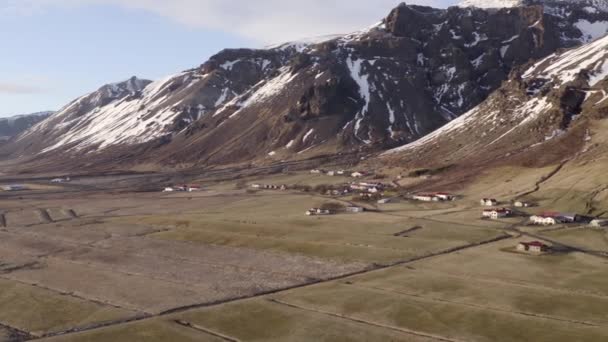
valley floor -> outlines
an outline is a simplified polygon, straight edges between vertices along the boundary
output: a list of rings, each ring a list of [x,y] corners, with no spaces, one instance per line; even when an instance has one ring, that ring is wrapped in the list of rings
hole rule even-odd
[[[69,184],[47,187],[42,180],[30,180],[33,191],[0,193],[0,341],[44,340],[53,341],[509,341],[595,341],[608,340],[608,274],[605,270],[608,259],[608,240],[605,231],[578,227],[542,229],[525,226],[523,217],[493,221],[481,220],[478,196],[488,189],[506,194],[517,190],[515,175],[504,189],[483,180],[463,192],[464,198],[451,203],[419,203],[403,200],[389,204],[365,204],[369,212],[307,218],[305,211],[329,202],[351,204],[351,197],[330,197],[294,191],[252,191],[240,181],[202,182],[204,191],[193,193],[136,192],[128,185],[158,181],[159,175],[78,178]],[[247,179],[248,184],[256,182],[309,185],[344,182],[345,179],[298,173]],[[536,238],[560,247],[557,252],[535,256],[515,251],[516,244]]]

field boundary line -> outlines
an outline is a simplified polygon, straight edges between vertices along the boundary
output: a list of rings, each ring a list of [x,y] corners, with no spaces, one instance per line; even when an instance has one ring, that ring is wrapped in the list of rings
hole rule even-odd
[[[15,327],[11,326],[4,322],[0,322],[0,328],[6,329],[9,334],[9,338],[13,337],[14,336],[18,338],[17,341],[26,340],[30,340],[36,338],[36,336],[29,332]]]
[[[474,243],[456,247],[400,261],[394,262],[388,265],[381,265],[374,267],[369,267],[361,270],[310,282],[261,292],[254,295],[246,295],[237,297],[222,299],[204,303],[193,304],[175,308],[164,311],[158,314],[149,315],[111,322],[85,328],[74,329],[44,337],[51,337],[60,336],[101,329],[133,322],[143,321],[149,319],[168,316],[185,312],[192,310],[213,307],[220,305],[258,298],[288,291],[322,284],[334,281],[342,280],[350,277],[382,271],[390,268],[444,255],[463,250],[469,249],[511,238],[512,236],[505,234],[494,238]],[[444,340],[446,342],[460,342],[462,341]]]
[[[220,333],[211,330],[203,327],[184,320],[174,320],[173,322],[178,325],[184,327],[192,329],[201,332],[205,333],[229,342],[240,342],[240,340],[236,339]]]
[[[414,294],[396,290],[385,289],[378,287],[373,287],[354,284],[346,284],[349,286],[357,287],[357,288],[393,294],[405,297],[411,297],[421,301],[458,305],[485,310],[493,311],[502,313],[525,316],[548,320],[552,320],[564,323],[569,323],[595,327],[603,327],[605,324],[574,320],[541,314],[532,313],[528,312],[511,310],[494,307],[479,305],[471,303],[466,303],[445,299],[423,296],[425,295]]]
[[[557,288],[539,284],[529,283],[512,279],[508,279],[498,278],[492,275],[476,275],[468,273],[458,274],[442,271],[430,269],[415,269],[416,272],[438,275],[463,280],[474,280],[480,282],[490,283],[505,286],[521,287],[533,290],[558,292],[573,295],[582,295],[601,299],[608,300],[608,295],[590,292],[576,290],[571,288]]]
[[[358,323],[396,331],[402,333],[423,337],[445,342],[465,342],[461,340],[452,339],[441,336],[430,334],[420,332],[404,328],[394,326],[366,320],[326,311],[318,309],[310,308],[305,307],[277,299],[268,299],[269,302],[305,311],[324,315],[332,317],[346,320]]]

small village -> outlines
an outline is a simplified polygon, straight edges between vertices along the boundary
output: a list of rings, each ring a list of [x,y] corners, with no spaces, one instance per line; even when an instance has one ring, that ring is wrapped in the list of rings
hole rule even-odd
[[[343,183],[334,181],[327,184],[308,185],[300,183],[269,183],[253,182],[246,185],[247,192],[252,194],[261,191],[270,191],[312,194],[331,200],[319,206],[314,206],[304,211],[305,216],[318,218],[337,215],[350,215],[368,212],[382,212],[382,206],[403,201],[430,205],[442,203],[446,204],[464,200],[463,196],[444,191],[404,193],[397,181],[388,182],[382,181],[387,177],[367,171],[358,171],[314,169],[309,172],[313,176],[352,179]],[[608,219],[595,218],[577,214],[554,211],[547,211],[531,214],[526,210],[532,210],[539,205],[533,202],[517,199],[509,201],[502,201],[492,197],[479,199],[479,205],[483,208],[480,215],[470,219],[498,221],[508,219],[520,219],[519,224],[523,227],[566,227],[570,226],[577,227],[603,228],[608,226]],[[515,252],[533,255],[543,255],[554,251],[550,244],[538,240],[522,241],[512,248]],[[203,187],[199,184],[185,184],[166,187],[162,192],[169,193],[184,192],[190,193],[203,191]],[[54,183],[70,182],[70,178],[57,178],[50,182]],[[22,189],[17,186],[10,189]],[[518,220],[511,223],[517,224]]]

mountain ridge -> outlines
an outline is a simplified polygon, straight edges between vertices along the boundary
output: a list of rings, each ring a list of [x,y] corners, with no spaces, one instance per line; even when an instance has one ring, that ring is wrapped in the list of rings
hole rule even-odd
[[[80,167],[105,164],[115,159],[125,164],[148,163],[160,165],[182,165],[225,164],[256,161],[261,163],[309,157],[322,154],[369,153],[415,141],[475,107],[500,87],[512,71],[531,60],[544,57],[560,49],[580,44],[588,39],[575,25],[582,20],[597,23],[608,19],[608,14],[580,11],[558,16],[548,13],[545,7],[536,5],[487,11],[483,9],[454,7],[446,9],[400,4],[380,23],[365,30],[342,36],[280,44],[266,49],[228,49],[220,52],[198,67],[154,82],[142,81],[129,89],[128,85],[104,87],[71,103],[51,118],[20,136],[15,143],[3,149],[3,154],[39,160],[56,158],[59,153]]]

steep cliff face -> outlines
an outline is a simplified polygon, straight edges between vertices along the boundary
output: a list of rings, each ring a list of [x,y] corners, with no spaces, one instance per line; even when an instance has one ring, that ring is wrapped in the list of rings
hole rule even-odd
[[[438,9],[400,4],[380,23],[362,31],[342,36],[333,36],[283,44],[262,50],[238,49],[222,51],[201,66],[152,83],[134,79],[119,85],[107,86],[72,103],[44,123],[31,129],[3,151],[14,155],[35,156],[37,160],[54,157],[58,154],[87,165],[105,163],[109,160],[119,160],[123,163],[151,162],[165,165],[230,163],[255,160],[270,161],[365,150],[372,151],[395,147],[417,140],[478,105],[503,83],[513,70],[528,61],[546,56],[561,48],[580,43],[583,39],[568,38],[576,28],[567,4],[561,16],[552,14],[560,11],[537,5],[500,9],[460,8]],[[604,13],[597,9],[594,19],[600,21]]]
[[[436,165],[442,164],[481,165],[488,163],[503,163],[516,160],[527,165],[542,165],[554,163],[577,156],[583,153],[592,154],[598,147],[605,151],[605,146],[595,145],[589,132],[606,116],[608,103],[608,36],[580,47],[554,54],[512,74],[512,78],[484,102],[467,113],[436,131],[415,142],[385,153],[384,157],[406,163]],[[420,160],[419,156],[425,156],[424,161]]]

